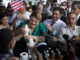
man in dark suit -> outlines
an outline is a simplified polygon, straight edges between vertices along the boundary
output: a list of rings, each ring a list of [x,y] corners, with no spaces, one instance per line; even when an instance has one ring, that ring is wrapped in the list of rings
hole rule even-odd
[[[74,1],[72,5],[72,11],[75,12],[76,16],[77,14],[77,18],[78,22],[77,20],[77,25],[80,26],[80,1]]]
[[[77,22],[77,25],[80,26],[80,16]]]

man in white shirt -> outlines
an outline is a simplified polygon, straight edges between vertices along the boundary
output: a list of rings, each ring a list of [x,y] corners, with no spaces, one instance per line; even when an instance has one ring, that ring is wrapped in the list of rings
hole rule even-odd
[[[56,47],[57,38],[56,38],[58,36],[58,33],[61,28],[66,26],[66,24],[61,20],[60,19],[62,15],[62,13],[61,8],[57,7],[55,7],[53,11],[52,19],[48,19],[44,21],[44,23],[46,26],[48,30],[48,32],[50,35],[51,36],[53,37],[51,38],[53,39],[48,39],[47,42],[48,45],[49,43],[49,46]],[[56,36],[55,38],[54,36]],[[53,36],[52,35],[55,35]]]
[[[57,35],[59,31],[62,27],[66,26],[66,24],[61,20],[60,19],[62,15],[62,13],[61,8],[57,7],[55,7],[53,11],[53,17],[52,15],[53,19],[48,19],[44,21],[44,23],[48,29],[49,30],[52,32],[53,32],[53,34],[57,36]]]
[[[76,13],[75,14],[77,15],[77,25],[80,26],[80,1],[74,1],[72,5],[72,11]]]

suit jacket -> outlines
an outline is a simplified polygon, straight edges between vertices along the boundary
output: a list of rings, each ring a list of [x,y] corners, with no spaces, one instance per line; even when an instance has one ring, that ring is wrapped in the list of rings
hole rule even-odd
[[[80,26],[80,16],[79,18],[76,25]]]

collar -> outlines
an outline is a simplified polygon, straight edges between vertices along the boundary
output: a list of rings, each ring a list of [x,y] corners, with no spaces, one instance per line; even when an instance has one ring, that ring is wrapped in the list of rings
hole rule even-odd
[[[69,9],[69,13],[71,11],[71,7],[67,8],[68,11]]]
[[[80,16],[80,12],[77,16],[77,20],[78,20]]]
[[[70,30],[74,31],[77,27],[77,25],[75,25],[75,29],[73,30],[72,29],[70,26],[67,26]]]
[[[62,20],[59,19],[54,22],[56,23],[60,21]]]

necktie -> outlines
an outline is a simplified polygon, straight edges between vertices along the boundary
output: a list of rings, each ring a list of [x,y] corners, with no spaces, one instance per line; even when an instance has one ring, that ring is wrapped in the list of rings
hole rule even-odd
[[[68,8],[67,13],[69,13],[69,9]]]
[[[56,22],[52,21],[53,22],[49,25],[52,26],[54,26],[52,25]]]

